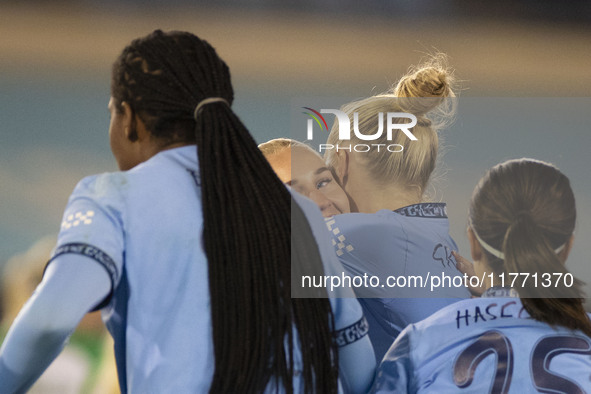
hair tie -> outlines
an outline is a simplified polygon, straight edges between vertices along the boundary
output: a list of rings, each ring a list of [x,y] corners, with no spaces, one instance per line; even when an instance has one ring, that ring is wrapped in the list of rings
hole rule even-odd
[[[229,106],[230,106],[227,100],[221,97],[212,97],[204,99],[198,103],[194,111],[194,119],[197,120],[199,113],[203,106],[209,104],[218,102],[222,102]]]
[[[514,215],[513,220],[510,224],[508,228],[508,229],[511,228],[519,223],[523,220],[528,220],[533,221],[533,219],[530,212],[525,210],[521,210],[523,211],[519,211]]]

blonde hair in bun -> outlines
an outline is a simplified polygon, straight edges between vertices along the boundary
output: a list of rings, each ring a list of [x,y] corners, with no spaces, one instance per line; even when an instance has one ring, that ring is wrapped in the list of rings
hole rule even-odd
[[[403,152],[391,152],[385,149],[374,149],[361,153],[351,152],[359,156],[359,161],[367,170],[377,183],[385,185],[395,183],[409,189],[417,189],[421,197],[436,166],[439,145],[438,130],[452,123],[455,112],[455,98],[453,73],[448,67],[445,55],[440,54],[431,57],[426,61],[412,68],[387,92],[346,104],[340,108],[353,120],[353,113],[358,113],[358,128],[360,133],[366,135],[374,134],[377,127],[378,113],[399,112],[411,113],[417,117],[417,124],[410,130],[417,140],[412,142],[403,132],[393,132],[391,140],[387,140],[387,133],[383,132],[381,136],[370,143],[387,145],[398,144],[404,147]],[[334,123],[326,143],[342,147],[358,144],[367,144],[353,133],[350,140],[340,140],[338,125]],[[338,157],[335,148],[326,152],[325,159],[332,168],[337,166]],[[396,123],[408,123],[408,119],[401,119]],[[383,117],[385,130],[387,117]]]

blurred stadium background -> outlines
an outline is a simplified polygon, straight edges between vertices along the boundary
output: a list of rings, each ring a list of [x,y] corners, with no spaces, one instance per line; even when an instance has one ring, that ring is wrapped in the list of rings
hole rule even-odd
[[[76,182],[87,175],[116,169],[107,141],[110,66],[126,43],[157,28],[165,30],[189,30],[208,40],[231,67],[236,94],[235,109],[259,142],[290,134],[291,100],[297,97],[343,97],[343,101],[383,91],[426,53],[446,52],[463,86],[460,102],[476,105],[484,120],[460,122],[445,133],[446,146],[445,168],[437,182],[439,198],[448,202],[454,235],[464,255],[469,255],[465,233],[467,202],[474,185],[487,168],[504,159],[526,155],[554,162],[572,179],[578,201],[579,221],[570,268],[589,284],[591,280],[591,185],[590,168],[591,129],[585,117],[591,108],[591,1],[509,1],[489,2],[421,0],[315,1],[175,1],[169,0],[85,1],[1,1],[0,11],[0,268],[7,259],[30,248],[40,238],[58,231],[63,208]],[[522,132],[518,127],[494,123],[495,115],[485,111],[487,105],[509,111],[525,129],[532,126],[532,111],[521,112],[519,106],[542,108],[544,116],[531,131]],[[553,113],[554,106],[573,111],[565,115]],[[536,106],[537,98],[545,98],[541,107]]]

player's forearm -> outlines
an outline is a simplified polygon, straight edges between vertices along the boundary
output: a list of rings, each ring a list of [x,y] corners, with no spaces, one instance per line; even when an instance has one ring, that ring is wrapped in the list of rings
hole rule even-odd
[[[0,351],[0,394],[26,391],[61,351],[70,333],[72,333],[84,315],[107,296],[111,288],[110,279],[103,267],[86,257],[75,255],[66,255],[60,257],[50,264],[44,279],[18,316],[8,333]]]
[[[340,376],[344,384],[347,386],[348,392],[355,393],[365,393],[369,392],[374,379],[376,367],[375,355],[368,336],[365,336],[356,342],[339,348],[339,354]]]
[[[59,308],[60,304],[64,304],[63,299],[72,299],[74,295],[69,293],[68,289],[63,287],[61,279],[51,273],[43,281],[20,312],[10,329],[0,350],[0,362],[2,366],[0,373],[0,393],[12,393],[25,392],[37,379],[51,362],[62,350],[66,340],[84,314],[83,311],[74,312],[70,307]]]
[[[37,327],[38,322],[31,322],[26,312],[15,323],[8,334],[0,352],[0,393],[25,393],[61,351],[71,331],[52,332],[43,330]]]

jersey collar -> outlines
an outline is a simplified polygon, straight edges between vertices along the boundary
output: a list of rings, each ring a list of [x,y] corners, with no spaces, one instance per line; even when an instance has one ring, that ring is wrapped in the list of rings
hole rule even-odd
[[[487,289],[481,296],[481,298],[512,298],[519,297],[518,292],[514,288],[506,287],[495,286]]]
[[[413,217],[436,218],[447,218],[446,203],[419,203],[400,208],[394,211],[394,212],[404,216]]]

